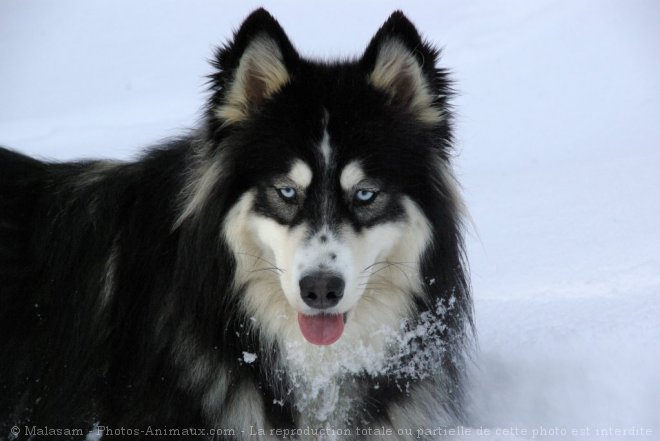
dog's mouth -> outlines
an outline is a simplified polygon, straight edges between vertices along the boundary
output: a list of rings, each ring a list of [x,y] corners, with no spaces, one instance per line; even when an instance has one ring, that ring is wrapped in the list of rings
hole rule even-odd
[[[347,313],[339,314],[328,314],[306,315],[298,312],[298,322],[302,333],[306,340],[311,343],[317,345],[329,345],[334,343],[340,338],[343,333],[345,324],[347,319]]]

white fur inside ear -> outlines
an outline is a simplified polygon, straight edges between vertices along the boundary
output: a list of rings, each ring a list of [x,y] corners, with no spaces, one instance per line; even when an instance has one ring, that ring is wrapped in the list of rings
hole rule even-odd
[[[242,56],[238,67],[226,93],[225,102],[216,109],[216,116],[228,123],[233,123],[241,121],[247,118],[252,110],[283,87],[291,79],[283,61],[282,53],[275,41],[264,34],[255,38],[249,45]]]
[[[403,45],[399,40],[392,39],[382,44],[377,57],[374,69],[369,77],[370,83],[375,87],[389,94],[393,101],[408,108],[423,122],[436,123],[442,119],[442,112],[433,106],[433,95],[425,79],[421,68],[414,54]]]

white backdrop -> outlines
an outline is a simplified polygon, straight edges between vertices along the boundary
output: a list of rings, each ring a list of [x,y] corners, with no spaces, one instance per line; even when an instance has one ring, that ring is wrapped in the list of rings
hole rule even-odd
[[[103,2],[0,0],[0,144],[46,158],[134,157],[144,146],[194,125],[206,96],[204,83],[213,47],[224,41],[254,7],[264,5],[277,17],[301,53],[316,57],[357,56],[392,10],[402,8],[428,39],[444,48],[443,65],[452,68],[460,94],[455,101],[458,113],[456,166],[474,223],[469,240],[481,351],[474,376],[476,426],[509,427],[582,429],[591,428],[585,439],[599,439],[596,429],[641,427],[653,430],[650,439],[660,439],[660,194],[660,3],[653,1],[486,1],[460,2],[438,1],[303,2],[293,1],[128,1]]]

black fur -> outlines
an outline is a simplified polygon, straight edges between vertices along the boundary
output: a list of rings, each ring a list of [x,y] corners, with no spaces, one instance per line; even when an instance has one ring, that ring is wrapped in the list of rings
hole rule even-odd
[[[262,8],[248,17],[231,42],[218,51],[211,81],[212,93],[204,123],[193,135],[155,148],[135,162],[110,164],[94,161],[70,163],[46,163],[0,148],[0,439],[7,437],[11,426],[37,426],[90,428],[96,422],[112,428],[182,427],[213,428],[202,402],[220,369],[228,375],[230,387],[220,402],[232,403],[232,395],[245,381],[258,385],[269,426],[293,428],[297,412],[293,403],[271,404],[289,387],[287,377],[271,371],[278,348],[263,348],[257,331],[248,335],[242,331],[249,318],[238,304],[232,283],[236,263],[218,228],[242,193],[286,172],[294,157],[320,168],[317,146],[327,119],[338,171],[351,160],[360,157],[368,174],[385,182],[392,198],[380,216],[401,216],[396,195],[405,193],[418,204],[432,225],[433,242],[424,256],[422,273],[427,282],[419,313],[433,307],[438,301],[449,307],[439,336],[449,349],[436,368],[449,379],[447,410],[462,422],[463,354],[471,327],[471,303],[462,257],[460,210],[438,168],[438,158],[448,166],[451,153],[450,85],[446,72],[435,68],[438,52],[425,42],[401,12],[395,12],[379,30],[360,60],[328,64],[301,59],[277,22]],[[242,55],[254,36],[265,33],[277,43],[292,80],[240,124],[224,124],[213,111],[224,102]],[[367,74],[373,69],[380,45],[388,38],[398,38],[416,56],[434,96],[433,105],[447,115],[435,124],[420,123],[410,111],[367,83]],[[387,421],[387,408],[394,402],[406,404],[407,392],[396,378],[363,376],[355,378],[365,392],[353,422],[377,426]],[[223,178],[214,185],[199,213],[177,224],[193,170],[200,162],[217,160],[223,159]],[[318,207],[322,192],[338,192],[337,188],[324,188],[315,174],[317,193],[309,195],[295,220],[284,216],[280,223],[320,222]],[[337,218],[349,218],[357,231],[370,225],[336,197],[332,211]],[[184,380],[196,357],[207,357],[213,367],[200,380]],[[260,354],[255,363],[247,365],[240,362],[243,351]],[[181,341],[181,335],[193,336],[191,340]],[[176,360],[179,349],[186,359]],[[111,256],[113,272],[107,275]],[[375,223],[384,219],[366,216]]]

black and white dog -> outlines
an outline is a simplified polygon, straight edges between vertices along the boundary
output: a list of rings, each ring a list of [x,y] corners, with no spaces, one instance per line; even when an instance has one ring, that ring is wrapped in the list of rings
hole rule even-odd
[[[58,429],[60,438],[83,436],[62,429],[104,427],[104,437],[120,434],[132,439],[191,435],[200,439],[247,439],[253,436],[344,439],[413,439],[407,429],[446,427],[463,422],[463,370],[472,333],[471,302],[462,255],[461,201],[452,174],[450,84],[445,71],[436,67],[438,51],[422,40],[410,20],[396,11],[375,35],[361,58],[346,62],[316,62],[300,57],[275,19],[262,8],[251,14],[215,58],[211,95],[203,123],[194,134],[153,148],[136,162],[85,161],[72,163],[46,163],[0,148],[0,437],[25,438]]]

